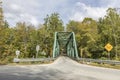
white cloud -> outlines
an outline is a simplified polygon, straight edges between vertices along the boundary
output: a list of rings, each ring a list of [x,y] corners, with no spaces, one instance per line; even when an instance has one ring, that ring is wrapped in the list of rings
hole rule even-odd
[[[19,17],[20,20],[25,22],[34,24],[35,26],[39,24],[39,23],[36,17],[26,13],[24,14],[20,14],[20,19]]]
[[[40,12],[35,10],[37,9],[38,11],[39,6],[39,5],[38,1],[40,0],[33,1],[35,0],[28,1],[30,0],[14,0],[8,1],[10,0],[4,0],[3,3],[4,14],[5,18],[9,23],[11,26],[15,26],[16,24],[16,22],[23,22],[24,21],[28,23],[31,23],[36,26],[38,25],[38,21],[37,16],[39,16],[35,14],[40,14],[38,13]]]
[[[3,0],[3,5],[5,18],[9,23],[12,27],[13,26],[17,23],[15,22],[24,21],[34,24],[36,27],[40,22],[40,24],[43,23],[43,19],[45,18],[47,14],[50,14],[54,12],[58,12],[60,15],[60,16],[64,23],[67,23],[70,19],[74,20],[78,21],[76,20],[82,21],[85,17],[89,17],[93,18],[97,20],[99,17],[103,17],[105,15],[107,7],[120,7],[120,1],[118,0],[96,0],[98,1],[96,4],[95,0],[46,0],[48,1],[44,0]]]
[[[103,17],[106,13],[106,9],[108,8],[98,7],[93,7],[89,5],[85,5],[84,3],[78,2],[77,1],[75,9],[73,10],[72,15],[70,18],[72,20],[82,21],[85,17],[90,17],[96,20],[101,17]]]
[[[107,0],[106,4],[107,2],[107,7],[116,8],[120,8],[120,1],[118,0]]]
[[[35,25],[38,25],[38,20],[34,17],[32,17],[30,22]]]
[[[92,5],[93,4],[89,4],[89,5],[85,3],[80,2],[76,2],[75,6],[76,5],[77,6],[73,9],[72,14],[69,19],[72,20],[81,21],[86,17],[90,17],[96,20],[98,20],[98,18],[103,17],[106,15],[106,10],[111,7],[112,8],[120,8],[120,4],[119,6],[120,2],[120,1],[116,0],[112,1],[114,0],[99,0],[99,2],[100,4],[94,6],[94,4],[96,4],[96,2],[92,2],[95,3]]]
[[[21,10],[21,7],[19,5],[15,4],[10,4],[10,8],[14,10]]]
[[[9,19],[13,17],[14,17],[14,15],[9,13],[4,13],[5,16],[6,14],[6,18],[10,18]]]

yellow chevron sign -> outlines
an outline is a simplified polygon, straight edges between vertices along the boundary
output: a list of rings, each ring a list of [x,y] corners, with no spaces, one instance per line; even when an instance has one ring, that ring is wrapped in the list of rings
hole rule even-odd
[[[111,51],[113,47],[109,42],[108,44],[106,44],[105,48],[107,51]]]

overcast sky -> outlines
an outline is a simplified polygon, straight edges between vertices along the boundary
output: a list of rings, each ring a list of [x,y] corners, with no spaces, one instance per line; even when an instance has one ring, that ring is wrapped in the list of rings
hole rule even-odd
[[[47,14],[50,14],[54,12],[58,12],[60,14],[60,18],[63,20],[64,24],[68,23],[69,20],[83,21],[84,17],[90,17],[96,20],[100,17],[102,17],[106,14],[106,10],[110,7],[115,8],[119,8],[120,6],[120,0],[2,0],[3,2],[3,8],[4,12],[5,20],[7,20],[11,26],[15,26],[16,22],[23,21],[25,21],[34,24],[36,27],[38,24],[42,24],[44,21],[43,21]]]

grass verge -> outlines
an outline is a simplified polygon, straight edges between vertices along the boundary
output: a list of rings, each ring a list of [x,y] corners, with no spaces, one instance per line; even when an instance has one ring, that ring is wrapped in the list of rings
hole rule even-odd
[[[118,69],[120,70],[120,65],[116,65],[108,64],[102,64],[98,63],[86,62],[82,63],[84,62],[80,62],[80,63],[89,65],[94,66],[107,68]]]
[[[10,63],[6,65],[32,65],[45,64],[49,64],[53,62],[54,61],[46,61],[44,62],[24,62],[14,63]]]

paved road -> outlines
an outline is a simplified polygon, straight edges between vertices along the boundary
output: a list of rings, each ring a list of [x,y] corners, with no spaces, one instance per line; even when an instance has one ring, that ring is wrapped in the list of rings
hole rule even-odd
[[[0,66],[0,80],[120,80],[120,70],[104,68],[95,67],[82,64],[80,64],[66,57],[59,57],[55,62],[51,64],[41,65],[35,65],[19,66]]]

